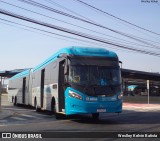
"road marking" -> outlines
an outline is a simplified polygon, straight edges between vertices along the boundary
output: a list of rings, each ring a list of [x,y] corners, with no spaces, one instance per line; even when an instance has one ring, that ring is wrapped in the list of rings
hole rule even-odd
[[[136,111],[149,112],[154,112],[152,111],[156,112],[160,111],[160,109],[156,109],[149,107],[137,107],[134,106],[130,107],[125,107],[122,109],[127,110]]]
[[[41,119],[50,117],[52,116],[47,115],[43,115],[39,114],[33,115],[21,114],[21,116],[35,119]]]
[[[2,106],[12,106],[14,104],[2,104]]]
[[[2,120],[4,119],[0,120],[0,122],[6,122],[8,120]]]
[[[29,117],[33,118],[36,117],[32,115],[20,114],[25,117]]]
[[[1,126],[8,126],[4,124],[5,125],[0,125]]]
[[[23,118],[17,117],[11,117],[12,119],[21,120],[21,121],[24,120],[28,120]]]

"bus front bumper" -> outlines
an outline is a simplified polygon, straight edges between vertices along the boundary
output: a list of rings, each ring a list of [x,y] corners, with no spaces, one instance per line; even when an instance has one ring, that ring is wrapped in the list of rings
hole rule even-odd
[[[92,102],[84,101],[72,98],[68,98],[70,99],[66,100],[65,105],[65,111],[66,115],[79,114],[83,114],[100,113],[121,113],[122,111],[122,100],[112,101],[100,101]]]

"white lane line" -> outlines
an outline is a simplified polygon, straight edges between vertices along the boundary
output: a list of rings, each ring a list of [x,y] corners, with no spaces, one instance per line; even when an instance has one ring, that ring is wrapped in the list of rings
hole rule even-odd
[[[25,117],[30,117],[31,118],[36,117],[32,115],[20,114]]]
[[[0,125],[1,126],[8,126],[6,125]]]
[[[21,120],[21,121],[24,120],[28,120],[23,118],[17,117],[11,117],[12,119]]]
[[[40,119],[48,117],[47,115],[33,115],[21,114],[21,116],[35,119]]]
[[[6,122],[8,120],[0,120],[0,123]]]

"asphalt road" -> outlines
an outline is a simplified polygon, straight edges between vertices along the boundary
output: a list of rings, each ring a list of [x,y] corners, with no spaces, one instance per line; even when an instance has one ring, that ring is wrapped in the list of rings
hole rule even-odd
[[[115,133],[113,132],[120,133],[132,133],[134,132],[139,133],[156,132],[154,133],[160,132],[160,108],[154,107],[144,107],[146,106],[139,107],[139,105],[133,106],[130,104],[126,105],[125,103],[123,110],[123,113],[119,114],[110,114],[104,113],[100,114],[100,119],[98,120],[93,120],[90,115],[78,115],[69,117],[62,120],[56,120],[54,115],[52,115],[48,112],[41,112],[37,113],[34,109],[22,106],[14,106],[7,101],[7,96],[3,94],[2,101],[2,109],[9,110],[13,111],[13,115],[4,119],[0,120],[0,132],[17,132],[15,131],[24,132],[55,132],[60,131],[65,133],[68,132],[68,133],[87,132],[88,137],[90,133],[92,138],[97,132],[108,132]],[[155,140],[155,138],[143,138],[143,140]],[[99,140],[106,140],[103,138],[99,138]],[[114,138],[115,141],[118,138]],[[63,138],[63,133],[61,137]],[[72,139],[72,135],[70,135],[71,137]],[[94,139],[97,140],[98,138]],[[135,140],[135,138],[132,139]]]

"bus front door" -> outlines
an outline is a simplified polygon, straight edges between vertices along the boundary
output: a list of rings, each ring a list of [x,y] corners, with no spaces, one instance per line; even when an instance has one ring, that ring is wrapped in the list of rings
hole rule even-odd
[[[40,90],[41,104],[41,108],[43,108],[43,104],[44,96],[44,88],[45,74],[45,69],[41,70],[41,85]]]
[[[25,104],[25,93],[26,89],[25,91],[26,85],[26,78],[27,77],[23,78],[22,91],[22,103]]]
[[[65,61],[64,60],[60,62],[59,65],[59,83],[58,98],[59,108],[59,112],[64,112],[65,106],[65,102],[64,87],[64,67]]]

